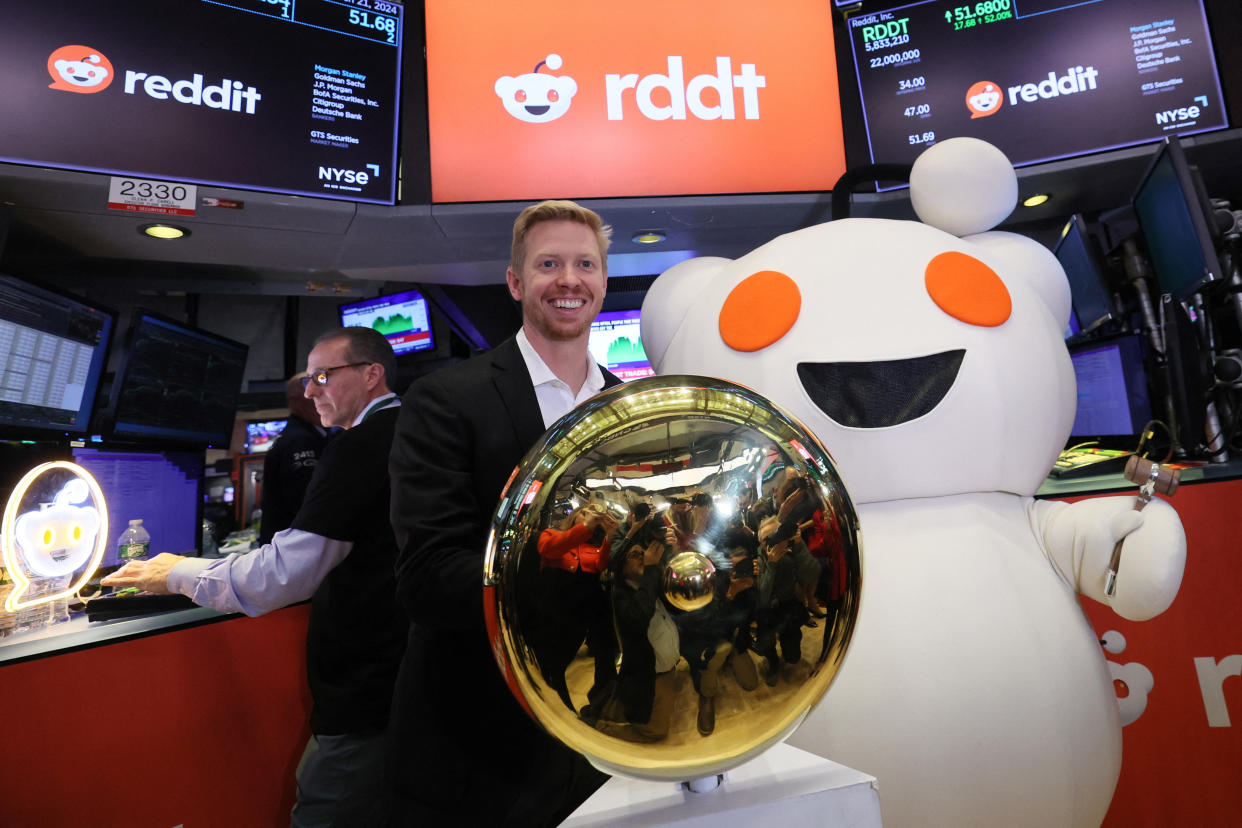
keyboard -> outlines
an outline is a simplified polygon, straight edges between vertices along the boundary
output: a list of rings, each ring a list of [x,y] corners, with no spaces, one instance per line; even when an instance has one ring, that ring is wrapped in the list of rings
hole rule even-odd
[[[172,595],[140,594],[110,595],[92,599],[86,602],[86,612],[88,621],[109,620],[165,611],[191,609],[197,606],[192,600],[185,596],[177,594]]]
[[[1091,448],[1081,448],[1062,451],[1050,472],[1050,476],[1059,479],[1096,475],[1121,474],[1129,458],[1134,452]]]

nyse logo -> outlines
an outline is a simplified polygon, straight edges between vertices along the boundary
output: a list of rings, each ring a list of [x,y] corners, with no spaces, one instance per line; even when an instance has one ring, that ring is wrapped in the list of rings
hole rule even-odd
[[[1180,125],[1187,122],[1192,122],[1196,120],[1200,117],[1202,110],[1198,105],[1190,105],[1190,106],[1169,110],[1162,111],[1155,114],[1155,120],[1158,125]]]
[[[355,170],[325,166],[318,166],[318,177],[320,181],[344,183],[343,184],[364,186],[370,182],[372,178],[379,176],[380,166],[375,164],[367,164],[367,170]],[[334,183],[327,186],[336,186]]]
[[[735,89],[741,90],[743,117],[748,120],[759,120],[760,111],[758,90],[766,87],[766,77],[758,74],[754,63],[741,63],[738,75],[733,74],[731,57],[716,57],[716,74],[700,74],[686,82],[682,56],[668,56],[667,61],[667,74],[653,74],[641,77],[637,73],[605,75],[605,84],[608,120],[623,120],[625,116],[625,91],[634,90],[633,98],[639,112],[650,120],[685,120],[688,113],[701,120],[733,120],[737,117]],[[669,99],[668,105],[655,103],[654,94],[657,89],[664,90]],[[705,101],[703,95],[710,88],[716,103]]]

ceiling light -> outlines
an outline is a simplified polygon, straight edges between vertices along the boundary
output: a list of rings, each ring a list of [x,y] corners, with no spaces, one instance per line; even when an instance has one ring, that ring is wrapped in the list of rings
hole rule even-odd
[[[1037,194],[1029,197],[1023,201],[1023,206],[1028,207],[1035,207],[1043,204],[1050,199],[1050,195],[1046,194]]]
[[[654,230],[639,231],[632,237],[632,241],[639,244],[655,244],[665,240],[666,236],[663,232]]]
[[[178,226],[163,224],[144,224],[139,227],[139,232],[149,236],[161,239],[175,239],[190,235],[190,231],[184,228]]]

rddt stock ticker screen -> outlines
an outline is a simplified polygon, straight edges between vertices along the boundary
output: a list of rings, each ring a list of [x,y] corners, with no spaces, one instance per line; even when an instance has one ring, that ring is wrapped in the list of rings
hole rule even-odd
[[[973,3],[936,0],[871,12],[870,5],[848,22],[870,153],[874,163],[909,163],[928,146],[951,137],[972,136],[995,144],[1018,166],[1154,141],[1167,133],[1187,134],[1227,127],[1219,77],[1201,0],[1097,0],[1087,3],[1064,0],[985,0]]]
[[[0,161],[185,182],[379,203],[395,202],[403,6],[387,0],[162,0],[59,0],[55,4],[23,0],[6,4],[0,32],[0,110],[11,114],[0,127]]]

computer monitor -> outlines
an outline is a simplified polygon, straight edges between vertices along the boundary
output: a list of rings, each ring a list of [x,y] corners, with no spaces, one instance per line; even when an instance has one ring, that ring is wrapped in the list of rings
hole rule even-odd
[[[245,424],[246,430],[244,449],[247,454],[265,453],[269,450],[288,424],[288,419],[277,419],[279,420],[250,421]]]
[[[1223,276],[1212,234],[1211,210],[1195,181],[1196,171],[1192,169],[1177,138],[1169,137],[1164,140],[1144,175],[1132,201],[1160,293],[1169,293],[1182,301]]]
[[[419,290],[409,290],[402,292],[340,305],[339,310],[340,322],[343,327],[356,326],[370,327],[384,335],[392,346],[396,356],[400,357],[407,354],[435,351],[436,345],[428,302]]]
[[[403,39],[409,31],[410,77],[422,78],[422,7],[384,0],[215,0],[170,4],[139,0],[59,0],[55,3],[5,3],[0,39],[0,113],[21,113],[22,127],[0,130],[0,161],[113,175],[110,202],[114,209],[147,205],[135,195],[194,211],[195,190],[178,181],[358,202],[394,204],[399,175],[399,121],[403,106]]]
[[[1226,43],[1229,36],[1216,18],[1210,24],[1202,0],[1154,0],[1150,2],[1085,2],[1081,0],[1004,0],[978,3],[895,0],[867,0],[861,12],[842,17],[840,61],[853,65],[859,104],[844,94],[849,83],[841,77],[847,129],[852,127],[851,148],[862,146],[871,162],[910,163],[929,146],[953,137],[977,137],[997,147],[1016,168],[1153,142],[1171,134],[1188,135],[1231,126],[1221,82],[1223,72],[1213,48],[1213,38]]]
[[[1103,258],[1081,214],[1073,214],[1067,222],[1053,252],[1065,272],[1071,287],[1072,304],[1078,330],[1073,333],[1090,333],[1114,319],[1116,315]]]
[[[111,407],[113,411],[112,434],[117,438],[156,440],[166,443],[224,446],[231,439],[249,346],[139,308],[135,314],[112,388]]]
[[[202,504],[201,488],[204,472],[204,452],[189,450],[145,450],[87,445],[71,449],[73,460],[88,470],[99,484],[108,505],[109,537],[101,567],[119,566],[117,541],[132,519],[140,519],[151,537],[150,556],[164,552],[195,555],[200,545]]]
[[[1145,425],[1152,419],[1148,379],[1144,364],[1144,347],[1140,334],[1128,334],[1114,339],[1071,348],[1071,355],[1077,383],[1077,407],[1070,440],[1071,445],[1087,442],[1096,442],[1107,448],[1134,449]]]
[[[1068,340],[1076,336],[1082,332],[1076,314],[1071,312],[1066,328],[1063,334],[1063,338]]]
[[[7,434],[44,437],[86,434],[116,319],[114,312],[72,295],[0,273],[0,391],[0,425]]]
[[[588,343],[589,350],[595,360],[621,379],[626,381],[654,375],[655,371],[648,361],[641,342],[640,321],[641,310],[602,311],[591,325]]]
[[[1185,305],[1169,294],[1160,297],[1159,316],[1165,354],[1165,381],[1174,451],[1179,456],[1195,456],[1202,453],[1207,443],[1206,427],[1209,380],[1209,369],[1204,359],[1192,321]]]

